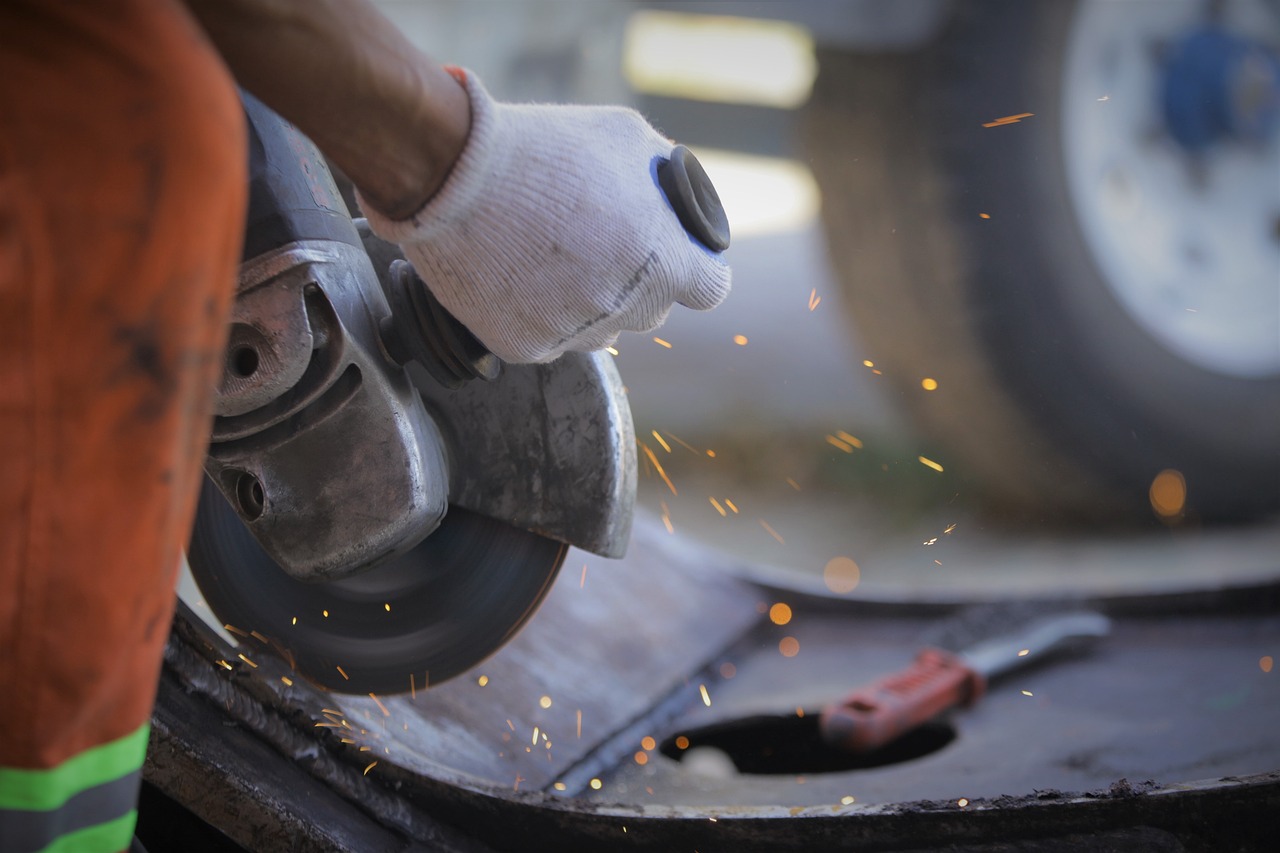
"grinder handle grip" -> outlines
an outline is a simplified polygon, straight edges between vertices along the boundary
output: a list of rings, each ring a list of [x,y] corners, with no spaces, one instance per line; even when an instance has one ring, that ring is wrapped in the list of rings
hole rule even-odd
[[[730,230],[728,220],[718,194],[705,170],[687,146],[676,145],[669,159],[659,162],[657,169],[658,183],[685,230],[712,252],[722,252],[730,246]]]
[[[822,710],[819,725],[822,736],[828,744],[856,753],[868,752],[885,745],[950,709],[976,701],[985,690],[985,678],[970,667],[958,656],[937,648],[928,648],[921,651],[910,666],[859,688]]]

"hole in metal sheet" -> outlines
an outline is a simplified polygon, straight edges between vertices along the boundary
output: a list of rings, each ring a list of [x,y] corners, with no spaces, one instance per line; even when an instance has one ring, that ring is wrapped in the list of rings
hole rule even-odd
[[[721,751],[731,760],[739,772],[747,774],[804,774],[838,772],[884,766],[912,761],[940,750],[956,738],[955,728],[944,722],[931,722],[872,752],[857,754],[834,748],[822,739],[818,729],[819,713],[779,716],[755,716],[682,732],[666,739],[660,746],[662,754],[679,761],[693,749],[708,747]]]

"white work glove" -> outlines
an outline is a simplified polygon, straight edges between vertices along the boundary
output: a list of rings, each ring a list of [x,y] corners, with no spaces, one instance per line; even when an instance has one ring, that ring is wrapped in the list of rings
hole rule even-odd
[[[715,308],[730,292],[730,267],[686,233],[656,182],[656,163],[670,156],[673,146],[633,110],[614,107],[503,104],[494,101],[473,74],[464,75],[471,102],[472,126],[465,148],[439,192],[409,220],[392,221],[363,204],[373,232],[399,245],[439,302],[499,358],[508,362],[547,362],[570,350],[589,351],[613,345],[621,331],[650,331],[664,322],[674,302],[699,310]]]

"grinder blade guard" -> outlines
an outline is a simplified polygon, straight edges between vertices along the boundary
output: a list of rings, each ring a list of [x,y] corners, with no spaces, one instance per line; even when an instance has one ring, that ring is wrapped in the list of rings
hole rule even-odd
[[[635,445],[629,410],[611,358],[573,353],[549,365],[503,366],[434,300],[395,248],[354,223],[319,152],[298,131],[248,94],[242,95],[250,130],[250,201],[245,246],[201,498],[188,555],[193,575],[217,617],[292,661],[302,674],[335,690],[393,692],[409,691],[412,673],[438,683],[478,662],[507,640],[541,602],[571,543],[606,556],[621,556],[628,542],[635,490]]]

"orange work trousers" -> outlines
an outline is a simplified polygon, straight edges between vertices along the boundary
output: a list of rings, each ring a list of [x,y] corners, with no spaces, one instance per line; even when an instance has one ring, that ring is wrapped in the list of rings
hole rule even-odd
[[[175,0],[4,1],[0,3],[0,696],[5,734],[0,740],[0,850],[127,848],[137,812],[115,814],[126,800],[135,803],[148,724],[173,607],[176,572],[192,519],[242,240],[246,199],[246,134],[243,114],[231,75],[186,9]]]

